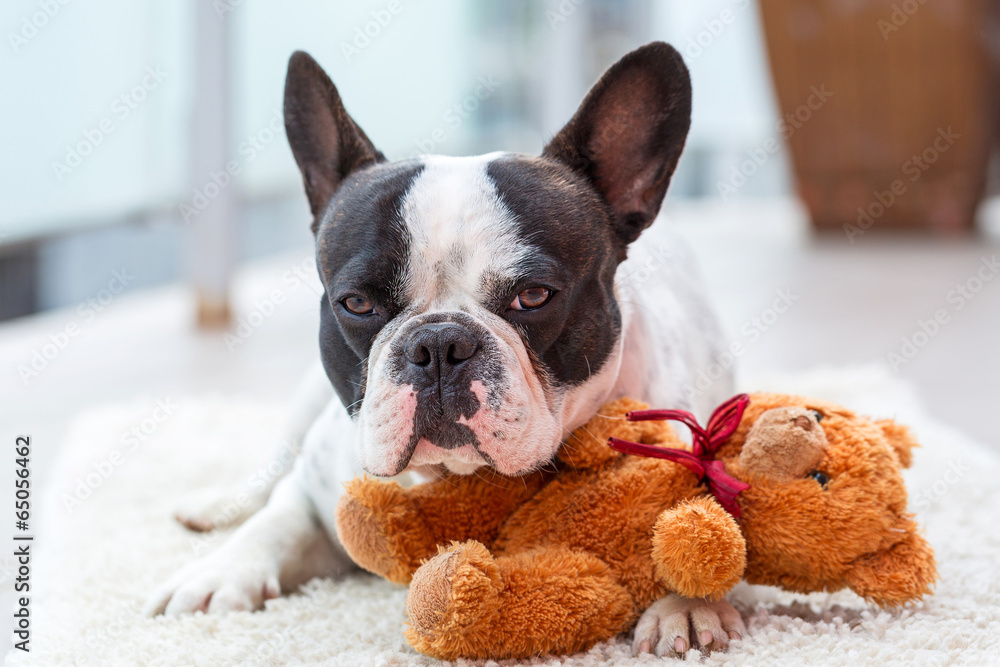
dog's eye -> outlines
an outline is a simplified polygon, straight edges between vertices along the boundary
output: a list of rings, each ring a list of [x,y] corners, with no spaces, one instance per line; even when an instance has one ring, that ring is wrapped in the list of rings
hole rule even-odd
[[[513,300],[509,307],[514,310],[531,310],[539,308],[545,305],[550,299],[553,293],[550,289],[543,287],[531,287],[520,292]]]
[[[817,422],[821,422],[823,420],[824,416],[823,414],[818,411],[814,410],[809,410],[809,412],[811,412],[815,418]]]
[[[814,471],[809,473],[808,477],[815,480],[818,483],[825,489],[829,482],[829,477],[824,473],[820,471]]]
[[[354,314],[359,315],[367,315],[374,313],[374,307],[371,301],[363,297],[357,296],[350,296],[345,298],[341,302],[345,309]]]

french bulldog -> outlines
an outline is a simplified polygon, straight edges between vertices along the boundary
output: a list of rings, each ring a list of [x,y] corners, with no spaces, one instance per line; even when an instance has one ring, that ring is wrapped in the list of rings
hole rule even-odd
[[[416,473],[427,477],[442,469],[461,474],[521,475],[550,464],[563,438],[609,400],[628,394],[653,405],[690,410],[702,415],[732,393],[731,377],[723,371],[708,389],[691,390],[723,348],[720,330],[700,289],[688,254],[670,245],[645,250],[636,241],[657,215],[680,156],[690,124],[691,86],[681,55],[665,43],[652,43],[622,57],[592,88],[571,120],[550,140],[539,156],[499,152],[471,157],[428,156],[389,162],[345,109],[336,87],[317,63],[303,51],[293,54],[288,65],[284,107],[286,131],[311,207],[317,269],[325,292],[320,303],[320,350],[323,372],[303,394],[299,422],[311,422],[292,470],[251,507],[256,510],[218,549],[184,568],[154,593],[146,607],[149,614],[254,609],[312,575],[341,576],[353,567],[337,543],[334,516],[343,483],[363,473],[386,477]],[[700,645],[724,645],[743,625],[727,603],[676,600],[643,621],[636,648],[663,653]],[[192,528],[212,528],[213,522],[192,512],[180,516]]]

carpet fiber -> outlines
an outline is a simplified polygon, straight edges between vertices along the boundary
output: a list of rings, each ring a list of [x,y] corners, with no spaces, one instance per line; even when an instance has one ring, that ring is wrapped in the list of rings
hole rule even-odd
[[[35,619],[31,654],[13,651],[6,663],[16,665],[429,665],[437,662],[413,652],[403,640],[405,590],[360,574],[343,581],[313,581],[297,594],[269,601],[265,612],[149,619],[137,614],[147,593],[180,566],[219,543],[223,535],[205,538],[185,531],[169,518],[182,494],[216,484],[247,482],[274,443],[281,414],[274,407],[218,397],[181,400],[161,422],[153,421],[154,401],[98,410],[81,416],[71,431],[43,506],[33,577],[38,586],[32,605]],[[729,596],[746,618],[750,635],[724,654],[687,656],[704,664],[906,664],[1000,664],[1000,530],[993,513],[1000,505],[1000,459],[955,429],[930,420],[906,388],[877,367],[817,371],[790,377],[755,378],[749,389],[805,393],[839,402],[869,415],[897,418],[913,427],[924,447],[916,452],[914,467],[906,473],[911,505],[937,553],[941,580],[933,597],[898,612],[872,610],[850,592],[794,596],[769,588],[741,585]],[[651,656],[632,658],[627,639],[620,639],[571,657],[533,660],[529,664],[584,665],[664,664]],[[145,439],[123,437],[137,424]]]

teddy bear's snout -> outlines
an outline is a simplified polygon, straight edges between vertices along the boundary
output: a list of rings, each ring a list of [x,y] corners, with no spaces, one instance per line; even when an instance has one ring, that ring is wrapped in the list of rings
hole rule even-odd
[[[808,417],[804,415],[799,415],[792,419],[793,424],[797,427],[802,429],[806,431],[811,431],[813,427],[813,420]]]
[[[815,470],[825,454],[827,439],[815,412],[799,407],[783,407],[770,410],[762,414],[748,433],[739,457],[739,464],[743,469],[782,481],[804,478]]]

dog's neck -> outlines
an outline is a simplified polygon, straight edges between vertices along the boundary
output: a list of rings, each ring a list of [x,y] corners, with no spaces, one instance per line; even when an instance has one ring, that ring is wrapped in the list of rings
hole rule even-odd
[[[622,321],[621,335],[615,349],[602,366],[582,388],[567,395],[562,406],[564,437],[591,419],[598,408],[611,400],[626,396],[645,401],[651,400],[647,366],[649,359],[649,338],[646,334],[646,326],[640,310],[634,309],[630,303],[620,303]]]

